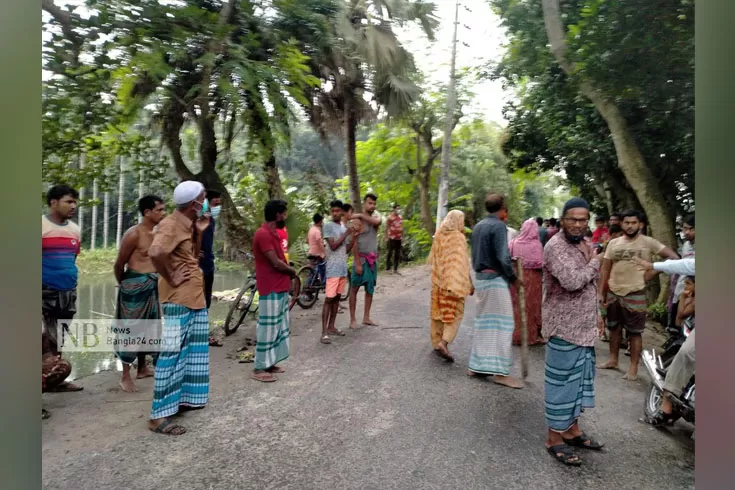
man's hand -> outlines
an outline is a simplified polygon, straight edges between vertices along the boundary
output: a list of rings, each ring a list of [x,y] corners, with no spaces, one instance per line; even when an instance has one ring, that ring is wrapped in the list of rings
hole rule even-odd
[[[475,292],[475,288],[473,287],[472,287],[469,294],[471,296],[473,296]]]
[[[599,316],[598,323],[598,332],[600,337],[604,337],[605,333],[605,322],[604,318],[600,317]]]
[[[637,265],[644,271],[649,271],[653,270],[653,264],[638,257],[633,257],[631,260]]]
[[[171,276],[171,286],[177,287],[187,280],[191,277],[191,272],[187,269],[176,269]]]
[[[598,293],[598,303],[601,307],[605,308],[607,306],[606,303],[606,299],[604,294],[600,293]]]
[[[206,214],[205,215],[201,217],[196,220],[195,225],[196,231],[200,234],[204,232],[210,225],[210,221]]]

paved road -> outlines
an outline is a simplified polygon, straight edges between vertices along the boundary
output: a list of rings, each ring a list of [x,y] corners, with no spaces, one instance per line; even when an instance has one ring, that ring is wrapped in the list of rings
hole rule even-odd
[[[569,469],[555,462],[544,450],[545,427],[543,413],[543,348],[531,347],[531,371],[526,389],[515,391],[464,375],[472,335],[466,320],[452,349],[459,362],[447,365],[430,353],[427,323],[429,284],[426,268],[406,270],[403,278],[384,277],[376,295],[375,318],[382,327],[367,327],[325,346],[318,343],[318,311],[296,312],[293,322],[292,357],[284,365],[288,370],[276,384],[261,384],[247,378],[251,367],[228,358],[253,328],[235,334],[222,349],[212,348],[212,394],[208,409],[180,417],[190,432],[178,438],[155,435],[145,429],[153,383],[144,380],[140,394],[123,394],[116,388],[117,374],[103,373],[81,380],[86,390],[80,393],[44,395],[44,405],[54,413],[44,424],[43,481],[45,489],[153,488],[164,489],[488,489],[694,489],[694,459],[691,427],[681,422],[670,432],[662,432],[640,423],[646,382],[630,383],[620,379],[621,373],[597,372],[598,407],[583,416],[583,428],[608,444],[606,453],[584,454],[585,466]],[[468,302],[467,319],[474,318],[474,300]],[[598,357],[606,358],[604,343]],[[338,320],[346,327],[347,314]]]

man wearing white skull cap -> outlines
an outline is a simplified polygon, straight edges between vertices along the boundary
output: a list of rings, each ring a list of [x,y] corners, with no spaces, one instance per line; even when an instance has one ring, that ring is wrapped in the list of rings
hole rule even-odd
[[[185,432],[185,428],[172,422],[170,417],[181,411],[203,408],[208,402],[209,374],[208,313],[205,305],[203,275],[198,263],[202,234],[209,225],[209,220],[203,216],[206,205],[204,185],[194,181],[183,181],[174,189],[173,198],[176,207],[175,211],[160,222],[149,251],[149,256],[159,274],[159,297],[163,318],[163,340],[177,339],[178,345],[159,353],[155,374],[154,395],[149,424],[150,430],[160,434],[179,435]]]

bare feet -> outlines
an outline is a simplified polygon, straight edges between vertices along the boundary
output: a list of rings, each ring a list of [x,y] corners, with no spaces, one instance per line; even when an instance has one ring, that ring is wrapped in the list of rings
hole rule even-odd
[[[154,370],[149,368],[150,367],[146,366],[141,369],[140,367],[137,371],[136,379],[142,379],[150,377],[154,377]]]
[[[600,369],[613,370],[617,370],[618,368],[618,362],[612,361],[607,361],[607,362],[603,364],[599,364],[597,367]]]
[[[440,342],[436,349],[436,351],[439,355],[441,357],[450,362],[454,362],[454,358],[453,357],[448,350],[447,346],[444,342]]]
[[[359,328],[357,322],[354,320],[352,320],[350,325],[350,329],[357,329]]]
[[[636,381],[638,378],[637,374],[626,373],[622,378],[622,379],[630,381]]]
[[[369,326],[379,326],[379,325],[368,318],[367,318],[362,321],[363,326],[364,325]]]
[[[522,381],[510,376],[506,376],[495,375],[493,378],[493,382],[497,384],[505,386],[516,389],[521,389],[524,385]]]
[[[129,393],[136,392],[140,391],[136,385],[135,385],[131,377],[127,376],[122,378],[119,384],[122,390]]]

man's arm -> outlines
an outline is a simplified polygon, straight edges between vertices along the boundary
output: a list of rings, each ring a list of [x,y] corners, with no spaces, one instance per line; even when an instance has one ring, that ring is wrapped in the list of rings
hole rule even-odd
[[[653,263],[648,262],[636,257],[635,256],[632,260],[646,272],[655,271],[654,275],[662,272],[670,275],[674,274],[690,276],[695,276],[695,262],[694,258],[689,258],[674,260],[670,260]]]
[[[603,303],[606,297],[609,290],[609,281],[611,270],[613,265],[613,261],[606,257],[602,259],[602,264],[600,270],[600,278],[598,288],[598,297]]]
[[[181,283],[190,276],[188,270],[183,272],[180,277],[176,277],[175,270],[171,267],[171,263],[168,259],[171,251],[166,251],[162,245],[156,244],[155,239],[149,250],[148,255],[158,274],[170,284],[175,287],[181,284]]]
[[[502,275],[507,278],[509,282],[513,283],[517,279],[511,258],[507,241],[508,238],[506,226],[498,227],[498,233],[492,237],[493,242],[491,245],[493,247],[500,266]]]
[[[118,284],[122,282],[123,275],[127,264],[135,249],[138,241],[138,228],[136,226],[124,234],[120,246],[118,256],[114,265],[114,274]]]
[[[269,261],[273,268],[282,273],[289,276],[293,277],[296,275],[296,271],[291,267],[279,258],[275,250],[271,249],[263,252]]]
[[[568,258],[564,255],[556,254],[553,250],[549,250],[545,255],[545,265],[549,273],[557,279],[562,288],[570,292],[579,291],[598,277],[600,265],[600,256],[593,257],[591,261],[582,268],[578,268],[570,264]]]
[[[382,223],[382,218],[377,216],[373,216],[363,213],[359,213],[354,215],[353,214],[353,219],[358,218],[372,226],[377,227]]]
[[[667,259],[675,260],[680,259],[680,256],[674,251],[670,248],[669,247],[665,247],[659,251],[658,254],[659,255],[664,258]]]
[[[327,243],[332,251],[336,250],[343,244],[350,234],[351,233],[348,229],[340,238],[332,237],[331,235],[326,238]]]

